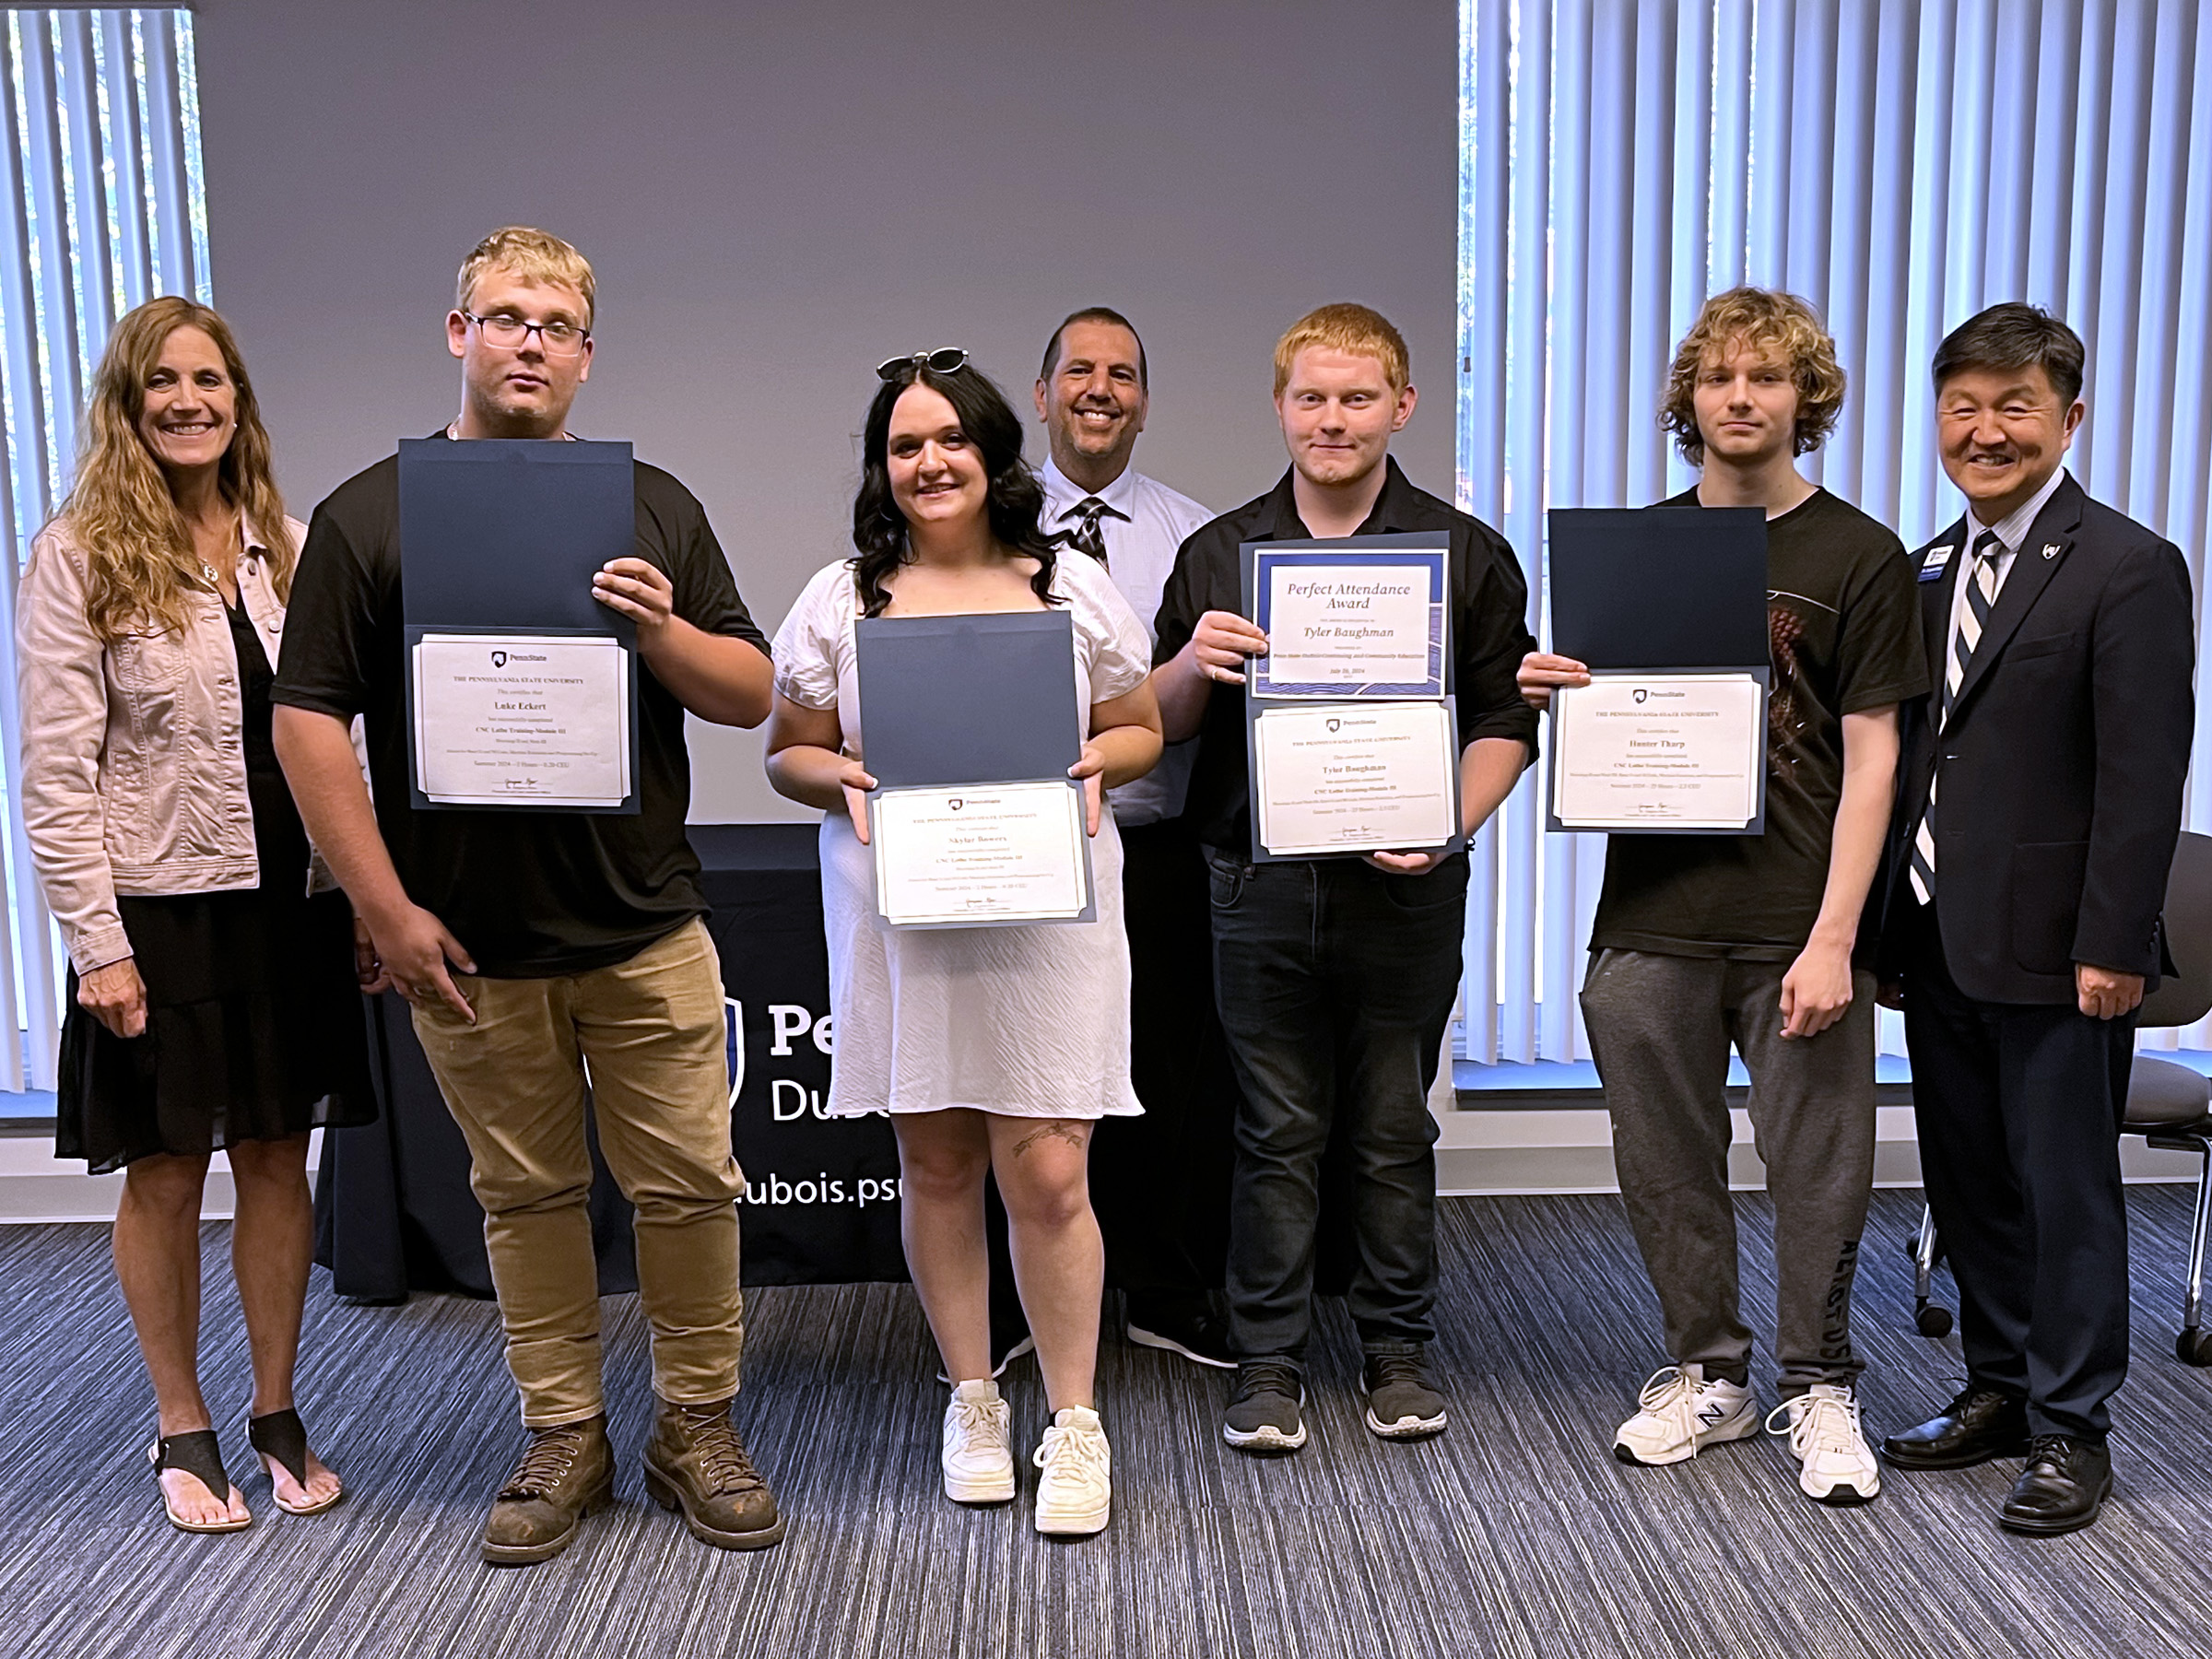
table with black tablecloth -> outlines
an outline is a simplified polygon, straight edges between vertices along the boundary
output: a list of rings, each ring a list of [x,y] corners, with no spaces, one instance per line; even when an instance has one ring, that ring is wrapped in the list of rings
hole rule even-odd
[[[693,826],[688,833],[701,858],[710,928],[720,957],[729,1025],[735,1150],[748,1184],[741,1207],[744,1282],[758,1285],[902,1279],[895,1145],[888,1121],[824,1118],[831,1040],[816,825]],[[317,1195],[318,1262],[331,1269],[337,1294],[368,1300],[395,1300],[418,1288],[492,1294],[479,1208],[468,1186],[469,1156],[413,1035],[409,1010],[389,992],[367,1004],[372,1063],[382,1111],[376,1124],[327,1133]],[[629,1211],[599,1157],[594,1135],[594,1183],[590,1202],[603,1294],[636,1288]]]

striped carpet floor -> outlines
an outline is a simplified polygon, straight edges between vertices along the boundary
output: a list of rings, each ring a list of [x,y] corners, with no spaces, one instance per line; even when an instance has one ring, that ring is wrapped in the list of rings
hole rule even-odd
[[[1113,1526],[1088,1544],[1040,1540],[1022,1508],[965,1512],[935,1495],[936,1391],[917,1307],[904,1287],[756,1291],[741,1423],[791,1517],[782,1547],[745,1557],[706,1549],[645,1499],[635,1467],[650,1393],[635,1299],[606,1303],[620,1501],[553,1564],[496,1572],[474,1559],[479,1513],[520,1443],[490,1305],[431,1297],[398,1309],[347,1308],[312,1289],[300,1406],[352,1493],[336,1512],[305,1521],[277,1514],[243,1453],[244,1337],[222,1262],[229,1230],[206,1230],[211,1290],[203,1359],[233,1467],[259,1517],[241,1536],[185,1538],[163,1524],[142,1459],[152,1407],[97,1227],[0,1228],[0,1273],[11,1307],[0,1335],[0,1656],[163,1659],[170,1655],[419,1656],[1124,1656],[1822,1655],[2202,1655],[2211,1630],[2212,1378],[2171,1358],[2187,1193],[2136,1188],[2137,1360],[2115,1432],[2119,1493],[2097,1528],[2065,1540],[2018,1540],[1990,1522],[2010,1477],[2002,1466],[1889,1482],[1869,1509],[1830,1512],[1799,1497],[1779,1441],[1730,1445],[1672,1471],[1625,1468],[1606,1454],[1611,1430],[1655,1360],[1655,1318],[1617,1200],[1594,1196],[1446,1201],[1439,1359],[1452,1393],[1453,1431],[1419,1447],[1376,1443],[1359,1427],[1356,1348],[1340,1308],[1327,1306],[1314,1361],[1313,1444],[1288,1461],[1247,1461],[1218,1441],[1221,1375],[1110,1341],[1100,1375],[1117,1474]],[[1902,1241],[1917,1218],[1917,1194],[1878,1194],[1858,1305],[1868,1421],[1877,1430],[1914,1420],[1955,1385],[1958,1348],[1912,1334]],[[1747,1293],[1762,1325],[1773,1288],[1763,1198],[1745,1196]],[[1043,1408],[1033,1365],[1011,1376],[1017,1428],[1033,1443]]]

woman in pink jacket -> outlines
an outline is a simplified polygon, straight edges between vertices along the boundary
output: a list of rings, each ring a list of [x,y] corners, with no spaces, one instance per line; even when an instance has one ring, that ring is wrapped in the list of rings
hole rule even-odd
[[[237,1189],[232,1259],[250,1341],[254,1384],[248,1434],[287,1512],[315,1513],[338,1500],[341,1484],[309,1451],[291,1391],[313,1234],[305,1159],[310,1131],[373,1118],[349,911],[335,891],[311,896],[311,849],[273,752],[268,693],[302,527],[285,516],[255,400],[229,330],[214,311],[166,297],[138,307],[118,322],[98,370],[72,494],[35,541],[18,599],[25,821],[37,870],[72,960],[57,1091],[57,1155],[127,1172],[113,1233],[113,1257],[158,1401],[159,1430],[151,1455],[170,1522],[187,1532],[237,1531],[252,1518],[226,1473],[197,1375],[201,1191],[213,1150],[226,1150]]]

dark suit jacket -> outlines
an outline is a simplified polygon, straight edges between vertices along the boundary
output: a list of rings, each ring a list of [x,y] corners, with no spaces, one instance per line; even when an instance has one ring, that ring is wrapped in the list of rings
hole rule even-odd
[[[2069,475],[2039,513],[2008,572],[1943,732],[1933,729],[1940,690],[1903,710],[1901,774],[1884,878],[1883,969],[1894,975],[1914,896],[1905,871],[1940,756],[1935,900],[1946,962],[1958,986],[1975,1000],[2017,1004],[2073,1003],[2076,962],[2157,978],[2165,956],[2159,916],[2179,829],[2194,728],[2194,628],[2189,571],[2178,549],[2148,529],[2090,500]],[[1964,519],[1911,557],[1924,572],[1947,549],[1948,565],[1919,589],[1933,685],[1943,685],[1953,592],[1971,559],[1971,532]]]

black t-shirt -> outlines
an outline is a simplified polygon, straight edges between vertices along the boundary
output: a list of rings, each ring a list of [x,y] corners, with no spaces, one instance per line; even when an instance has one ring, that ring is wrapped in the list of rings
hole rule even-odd
[[[480,973],[501,978],[550,977],[615,965],[706,910],[696,877],[700,865],[684,832],[690,786],[682,705],[640,660],[639,814],[609,815],[413,808],[406,715],[396,455],[343,483],[314,512],[292,588],[274,700],[346,719],[365,715],[372,786],[382,833],[410,898],[440,917],[469,951]],[[743,639],[767,653],[699,501],[670,474],[640,462],[634,466],[638,555],[670,577],[676,614],[704,631]]]
[[[1842,791],[1842,716],[1910,700],[1929,689],[1912,571],[1900,539],[1882,524],[1822,488],[1768,524],[1768,598],[1771,665],[1765,833],[1759,836],[1617,835],[1608,841],[1605,878],[1592,933],[1591,946],[1687,956],[1789,962],[1802,949],[1818,915],[1827,883],[1833,824]],[[1661,505],[1700,506],[1694,488]]]
[[[1488,736],[1517,739],[1535,752],[1538,719],[1519,695],[1515,676],[1524,655],[1536,648],[1526,626],[1526,582],[1508,542],[1489,527],[1410,484],[1394,460],[1386,460],[1386,484],[1358,535],[1448,531],[1448,579],[1453,613],[1450,635],[1455,645],[1446,684],[1455,694],[1461,747]],[[1240,545],[1247,541],[1311,539],[1296,506],[1290,472],[1270,492],[1200,527],[1181,547],[1157,618],[1155,665],[1168,663],[1189,642],[1202,616],[1209,610],[1242,613]],[[1250,784],[1242,686],[1214,684],[1202,721],[1184,815],[1203,841],[1240,857],[1250,854]]]

